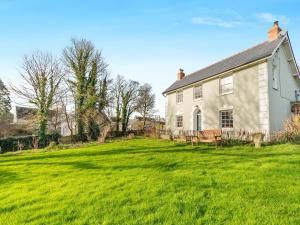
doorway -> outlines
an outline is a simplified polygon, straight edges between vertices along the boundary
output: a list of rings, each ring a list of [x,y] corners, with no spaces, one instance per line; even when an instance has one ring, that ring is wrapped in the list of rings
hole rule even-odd
[[[202,114],[200,110],[198,110],[196,114],[196,119],[195,117],[196,121],[194,122],[196,122],[195,126],[197,131],[201,131],[202,129]]]

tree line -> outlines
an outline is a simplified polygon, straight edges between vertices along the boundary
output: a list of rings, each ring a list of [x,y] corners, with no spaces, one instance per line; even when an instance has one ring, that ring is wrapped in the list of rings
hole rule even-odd
[[[137,81],[129,80],[124,77],[119,75],[114,79],[111,78],[108,64],[106,63],[101,51],[97,49],[93,43],[85,39],[72,39],[70,45],[64,48],[62,52],[62,56],[58,58],[49,53],[38,51],[24,57],[20,72],[22,80],[19,85],[11,85],[11,90],[20,98],[25,102],[34,106],[37,110],[36,122],[38,126],[39,145],[43,147],[46,143],[47,128],[50,116],[53,116],[53,112],[56,108],[64,118],[73,137],[73,119],[75,120],[76,128],[76,141],[95,140],[99,137],[109,117],[114,118],[116,126],[116,130],[125,133],[127,130],[130,117],[136,112],[142,116],[144,126],[148,117],[154,113],[155,99],[151,85],[147,84],[142,85]],[[0,79],[0,118],[11,110],[9,91]]]

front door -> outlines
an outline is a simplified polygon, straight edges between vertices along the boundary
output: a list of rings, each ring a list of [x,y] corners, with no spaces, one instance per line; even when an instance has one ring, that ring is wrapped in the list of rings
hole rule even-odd
[[[201,116],[201,112],[200,110],[197,114],[196,121],[196,129],[197,131],[201,131],[202,130],[201,123],[202,123]]]

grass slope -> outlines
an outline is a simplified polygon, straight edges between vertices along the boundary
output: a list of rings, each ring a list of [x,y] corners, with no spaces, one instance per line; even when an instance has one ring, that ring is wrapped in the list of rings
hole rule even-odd
[[[125,141],[117,141],[100,146],[91,146],[86,148],[47,152],[40,151],[34,152],[23,152],[17,155],[13,154],[5,154],[0,156],[0,224],[48,224],[192,224],[300,224],[300,147],[296,145],[281,145],[268,147],[258,150],[248,147],[223,148],[216,151],[214,147],[202,146],[197,147],[177,145],[167,141],[148,139],[138,139]]]

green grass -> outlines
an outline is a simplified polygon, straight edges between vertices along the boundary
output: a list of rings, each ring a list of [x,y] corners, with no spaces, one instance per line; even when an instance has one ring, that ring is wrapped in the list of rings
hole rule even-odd
[[[117,141],[100,146],[94,145],[83,148],[48,152],[42,151],[36,151],[22,152],[17,154],[9,153],[0,156],[0,224],[8,225],[13,224],[133,224],[253,224],[300,224],[300,146],[294,145],[280,145],[267,147],[257,150],[250,147],[236,147],[217,149],[205,145],[197,147],[181,145],[166,141],[150,139],[136,139],[125,141]]]

